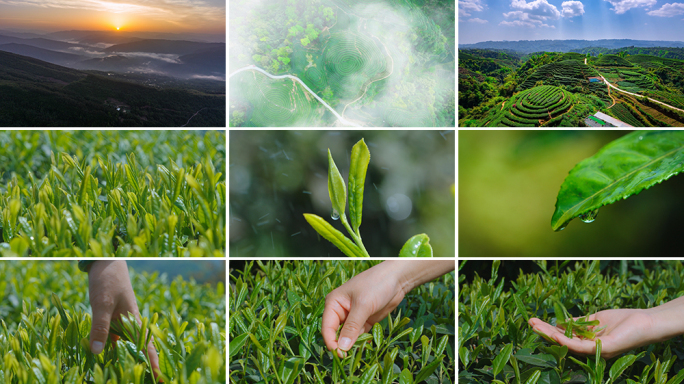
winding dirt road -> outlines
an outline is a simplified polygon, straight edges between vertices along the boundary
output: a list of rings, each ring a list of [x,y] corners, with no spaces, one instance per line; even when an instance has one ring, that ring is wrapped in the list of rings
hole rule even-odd
[[[295,76],[289,75],[284,75],[276,76],[272,75],[264,70],[253,65],[251,65],[237,70],[229,75],[229,79],[236,74],[245,71],[257,71],[273,79],[280,79],[289,78],[294,80],[298,82],[320,102],[334,114],[337,118],[340,123],[345,125],[357,127],[362,127],[357,124],[345,119],[341,116],[331,107],[322,99],[305,84],[302,80]]]
[[[615,86],[610,83],[600,74],[601,77],[608,86],[620,92],[634,96],[639,97],[644,97],[644,96],[637,94],[625,91]],[[665,106],[678,111],[683,112],[684,112],[684,110],[675,107],[657,100],[647,97],[647,99],[651,101]]]

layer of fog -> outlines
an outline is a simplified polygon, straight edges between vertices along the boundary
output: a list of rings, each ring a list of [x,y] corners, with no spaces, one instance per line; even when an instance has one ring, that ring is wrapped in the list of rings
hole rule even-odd
[[[376,84],[381,84],[382,89],[374,98],[374,102],[365,105],[364,112],[372,114],[374,118],[380,117],[379,109],[374,107],[378,101],[389,104],[391,96],[389,91],[398,89],[399,85],[408,78],[413,83],[422,78],[434,86],[436,83],[430,74],[424,75],[409,72],[408,66],[410,58],[415,62],[425,64],[424,69],[438,63],[427,64],[436,59],[437,55],[430,55],[414,50],[409,36],[413,33],[418,34],[418,27],[423,20],[415,16],[423,10],[413,9],[413,19],[406,10],[400,12],[386,1],[380,1],[363,4],[350,5],[351,11],[342,9],[334,3],[323,3],[332,8],[336,16],[344,12],[353,15],[353,20],[350,25],[356,24],[356,29],[351,28],[347,31],[362,34],[373,41],[385,58],[387,71],[392,71],[391,75]],[[231,6],[230,14],[231,22],[239,18],[246,25],[256,24],[249,18],[252,16],[258,18],[261,13],[259,8],[269,6],[269,2],[249,1],[249,5]],[[336,109],[341,114],[345,104],[352,102],[364,91],[355,84],[342,84],[342,90],[335,95],[355,95],[341,100]],[[250,57],[255,53],[247,45],[241,45],[237,37],[229,42],[231,55],[242,53]],[[345,119],[359,122],[361,118],[355,113],[349,114],[356,104],[351,104],[345,111]],[[322,37],[318,37],[316,52],[324,55],[326,50],[319,50]],[[298,121],[292,126],[307,126],[306,121]],[[434,92],[431,100],[427,100],[426,105],[434,105]],[[454,48],[447,48],[448,53],[454,61],[452,52]],[[298,41],[301,35],[295,38],[287,37],[292,41]],[[229,74],[239,69],[231,66]],[[260,68],[262,64],[251,62]],[[262,68],[271,74],[270,68]],[[365,86],[367,91],[373,84]],[[426,111],[415,111],[420,114]],[[332,23],[326,21],[325,26]],[[446,30],[441,33],[446,36]],[[409,93],[404,91],[402,95]]]

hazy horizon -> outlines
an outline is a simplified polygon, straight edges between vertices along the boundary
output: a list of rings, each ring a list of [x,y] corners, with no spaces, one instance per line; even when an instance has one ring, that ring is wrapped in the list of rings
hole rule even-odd
[[[459,0],[459,28],[458,45],[489,41],[552,40],[591,40],[622,39],[664,41],[684,41],[684,3],[670,0],[533,0]]]
[[[27,32],[32,33],[51,33],[65,31],[116,31],[132,33],[212,34],[225,34],[226,2],[222,0],[176,0],[172,2],[164,0],[86,0],[79,1],[69,0],[0,0],[0,30],[13,30],[17,33]]]

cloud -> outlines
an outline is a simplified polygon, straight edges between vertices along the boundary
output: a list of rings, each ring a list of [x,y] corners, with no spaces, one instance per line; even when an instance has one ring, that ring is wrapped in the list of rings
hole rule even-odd
[[[554,5],[548,3],[547,0],[535,0],[529,3],[524,0],[512,0],[511,4],[511,8],[527,13],[531,17],[539,20],[556,19],[560,18],[561,13],[558,10]]]
[[[214,80],[217,81],[225,81],[225,77],[220,76],[216,76],[198,75],[193,75],[189,78],[196,79]]]
[[[623,14],[630,9],[640,7],[644,7],[648,8],[656,4],[658,0],[603,0],[610,3],[614,7],[610,9],[614,11],[617,14]]]
[[[82,53],[90,55],[101,56],[105,55],[106,53],[104,52],[89,50],[83,47],[69,47],[68,50],[73,51],[78,53]]]
[[[678,15],[684,14],[684,3],[668,3],[663,5],[660,9],[648,12],[648,15],[655,16],[666,17],[670,17]]]
[[[459,0],[459,16],[471,16],[471,12],[481,12],[486,8],[486,4],[481,3],[484,0]]]
[[[489,21],[478,18],[473,18],[466,21],[471,22],[483,24],[488,23],[488,22]]]
[[[133,14],[152,17],[157,19],[161,18],[172,22],[192,18],[202,17],[206,20],[225,20],[225,7],[208,5],[206,1],[200,0],[78,0],[0,0],[0,5],[31,6],[43,8],[76,9],[103,12]]]
[[[579,1],[566,1],[562,3],[562,17],[573,17],[580,16],[585,13],[583,3]]]
[[[535,16],[521,11],[514,11],[503,14],[505,18],[510,20],[503,21],[498,25],[517,27],[530,27],[528,28],[542,27],[555,28],[555,26],[552,26],[545,23],[542,20],[539,16]]]
[[[145,52],[125,52],[121,53],[116,53],[119,55],[129,57],[137,57],[150,58],[174,64],[180,64],[179,55],[173,54],[161,54]]]
[[[524,0],[511,0],[511,8],[515,10],[502,15],[507,19],[498,24],[500,25],[518,27],[527,27],[532,28],[541,27],[556,28],[546,23],[549,20],[555,20],[561,18],[561,12],[554,5],[549,4],[547,0],[535,0],[528,3]]]

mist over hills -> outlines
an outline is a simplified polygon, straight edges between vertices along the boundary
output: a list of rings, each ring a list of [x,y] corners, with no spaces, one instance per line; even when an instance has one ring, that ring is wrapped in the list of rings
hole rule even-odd
[[[41,35],[34,33],[6,31],[0,31],[0,50],[27,56],[50,63],[61,65],[76,69],[108,71],[123,73],[152,74],[186,79],[201,78],[225,81],[225,43],[217,35],[201,34],[178,34],[142,32],[96,31],[61,31]]]
[[[164,88],[141,85],[107,73],[85,72],[53,64],[26,56],[0,51],[0,92],[2,99],[0,106],[0,126],[77,126],[88,127],[127,126],[183,126],[214,127],[225,126],[225,87],[206,92],[201,91],[187,82],[174,83],[174,87]]]
[[[544,51],[553,52],[575,52],[586,48],[597,47],[611,49],[616,49],[626,47],[667,47],[680,48],[684,47],[684,42],[680,41],[656,41],[642,40],[620,39],[604,39],[600,40],[532,40],[510,41],[490,41],[480,42],[473,44],[459,44],[459,49],[494,49],[518,51],[524,53],[528,53]]]

